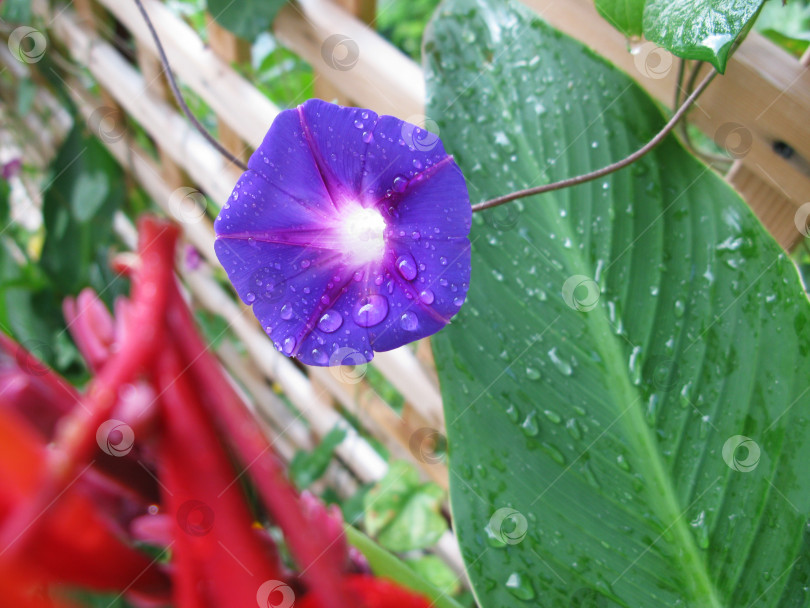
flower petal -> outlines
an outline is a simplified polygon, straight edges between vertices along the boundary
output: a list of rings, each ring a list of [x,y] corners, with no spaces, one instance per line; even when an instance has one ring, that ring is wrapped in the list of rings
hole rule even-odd
[[[362,177],[362,191],[364,196],[376,201],[382,201],[403,192],[405,184],[423,172],[430,171],[432,167],[448,157],[438,136],[412,124],[391,116],[380,116],[372,134],[372,138],[367,150],[366,172]]]
[[[302,105],[297,110],[315,161],[319,167],[326,186],[338,207],[345,198],[356,200],[361,192],[361,182],[367,161],[366,153],[378,120],[377,114],[369,110],[342,107],[316,99],[310,99]],[[368,203],[375,202],[372,198]]]
[[[277,189],[288,194],[287,200],[294,199],[306,208],[324,213],[332,209],[332,201],[325,186],[321,171],[312,154],[312,149],[303,127],[297,110],[285,110],[276,117],[263,141],[250,158],[248,164],[249,169]],[[267,206],[275,202],[275,198],[258,211],[267,211]]]

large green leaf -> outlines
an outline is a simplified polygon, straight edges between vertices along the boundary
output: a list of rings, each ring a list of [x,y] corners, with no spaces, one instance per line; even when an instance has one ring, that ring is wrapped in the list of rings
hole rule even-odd
[[[734,44],[745,35],[750,28],[765,0],[647,0],[643,17],[643,30],[647,38],[683,58],[701,60],[710,62],[721,72],[725,71],[725,66]]]
[[[453,323],[433,340],[446,410],[454,522],[472,583],[483,608],[514,606],[518,597],[535,606],[720,607],[808,605],[810,480],[804,468],[810,457],[808,426],[810,362],[808,304],[793,266],[740,198],[715,174],[670,138],[637,165],[597,181],[477,214],[473,223],[473,271],[467,303]],[[440,124],[442,138],[463,169],[474,201],[591,170],[627,155],[656,133],[664,122],[654,103],[625,75],[511,1],[450,0],[441,6],[426,36],[428,114]]]
[[[595,0],[595,5],[599,13],[617,29],[628,36],[637,36],[642,34],[642,21],[644,8],[646,0]]]

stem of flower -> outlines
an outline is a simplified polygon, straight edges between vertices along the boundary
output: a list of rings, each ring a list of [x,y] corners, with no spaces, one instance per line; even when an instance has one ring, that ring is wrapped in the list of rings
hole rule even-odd
[[[162,44],[153,24],[144,7],[141,0],[134,0],[139,9],[145,21],[157,48],[158,54],[171,89],[177,103],[185,115],[193,125],[207,141],[213,145],[220,154],[243,171],[247,171],[248,167],[223,146],[218,140],[211,135],[193,114],[187,104],[177,84],[172,71]]]
[[[591,172],[552,183],[513,192],[472,206],[472,211],[477,212],[504,204],[525,197],[562,189],[591,181],[625,168],[648,153],[663,141],[683,117],[691,106],[708,86],[717,74],[717,70],[713,69],[704,79],[678,109],[664,127],[646,144],[635,152],[621,160]]]

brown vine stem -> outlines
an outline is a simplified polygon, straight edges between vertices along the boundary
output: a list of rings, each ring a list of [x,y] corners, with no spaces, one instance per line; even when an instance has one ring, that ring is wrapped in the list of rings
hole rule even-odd
[[[702,93],[706,89],[718,72],[713,68],[711,71],[682,104],[663,128],[644,146],[621,160],[591,172],[552,183],[513,192],[472,206],[472,211],[477,212],[504,204],[525,197],[562,189],[591,181],[625,168],[648,153],[663,141],[683,117],[692,105]]]
[[[134,0],[139,10],[145,21],[157,48],[158,54],[168,80],[171,90],[178,105],[188,119],[207,141],[213,145],[220,154],[243,171],[249,169],[241,160],[237,158],[220,143],[216,138],[212,136],[193,114],[187,104],[177,84],[164,49],[152,22],[143,5],[141,0]]]

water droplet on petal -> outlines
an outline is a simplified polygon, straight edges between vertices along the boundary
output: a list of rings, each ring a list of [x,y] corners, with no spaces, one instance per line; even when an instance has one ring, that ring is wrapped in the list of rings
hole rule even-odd
[[[411,236],[413,240],[419,240],[421,237],[421,233],[418,231],[414,231]]]
[[[373,294],[363,298],[356,304],[352,314],[354,321],[361,327],[371,327],[376,325],[383,321],[387,315],[389,306],[388,301],[384,296],[377,294]]]
[[[311,263],[311,261],[309,260],[303,260],[300,265],[301,265],[301,268],[306,269],[310,267]]]
[[[400,318],[400,324],[403,329],[407,331],[415,331],[417,328],[418,330],[419,322],[418,318],[415,313],[409,311],[402,314]]]
[[[337,311],[331,310],[324,313],[318,321],[318,328],[325,333],[332,333],[338,330],[343,323],[343,316]]]
[[[284,353],[288,355],[291,354],[296,344],[296,339],[291,336],[286,338],[283,342],[282,349]]]
[[[419,295],[421,301],[426,305],[430,305],[434,302],[435,298],[433,291],[429,289],[424,289]]]
[[[291,303],[285,303],[282,307],[280,311],[280,317],[284,320],[290,320],[293,315],[293,309]]]
[[[247,292],[246,296],[246,300],[248,303],[252,303],[255,301],[256,297],[254,293],[252,292]]]
[[[399,193],[403,193],[407,188],[408,182],[406,178],[400,176],[396,176],[393,181],[393,190]]]
[[[312,356],[316,363],[322,365],[328,362],[328,356],[325,352],[317,348],[312,350]]]
[[[373,140],[373,135],[371,131],[367,131],[363,132],[362,137],[363,142],[368,144],[369,143]]]
[[[359,129],[361,129],[364,127],[364,123],[360,120],[355,120],[354,122],[354,126]]]
[[[417,267],[414,259],[410,254],[406,253],[398,258],[396,262],[397,267],[401,275],[407,280],[413,280],[417,274]]]

